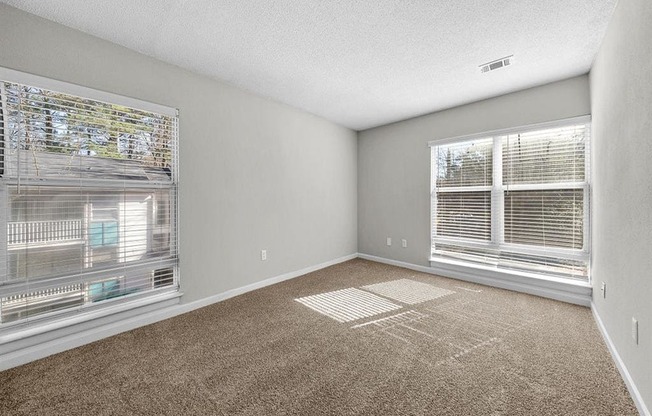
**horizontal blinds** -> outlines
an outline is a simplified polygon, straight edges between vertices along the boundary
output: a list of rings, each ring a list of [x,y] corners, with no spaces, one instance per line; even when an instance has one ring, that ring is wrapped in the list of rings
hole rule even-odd
[[[436,163],[436,188],[443,188],[473,186],[491,186],[492,182],[492,139],[489,138],[475,140],[452,144],[445,146],[438,146],[435,151]]]
[[[492,172],[492,139],[479,139],[435,148],[433,155],[435,159],[435,182],[436,194],[434,211],[438,213],[433,220],[433,231],[436,236],[488,241],[491,237],[491,196]]]
[[[512,191],[505,193],[504,239],[506,243],[522,244],[540,247],[556,247],[582,250],[584,242],[583,225],[584,213],[584,189],[570,189],[572,190]]]
[[[531,184],[581,182],[585,182],[586,143],[588,126],[584,125],[577,125],[520,134],[513,134],[505,136],[502,140],[503,183],[507,186],[518,184]]]
[[[0,132],[2,186],[0,194],[5,231],[1,235],[0,316],[3,322],[19,321],[60,311],[75,311],[112,299],[162,290],[174,290],[178,286],[176,217],[177,207],[177,118],[170,116],[10,82],[0,82],[2,105],[2,121]]]
[[[432,213],[433,255],[509,269],[585,278],[588,271],[587,238],[586,231],[588,212],[588,180],[587,176],[589,132],[589,124],[579,123],[566,126],[499,135],[489,138],[451,142],[433,146],[433,200]]]
[[[4,177],[25,180],[63,179],[138,180],[150,182],[173,182],[171,172],[176,142],[176,118],[17,84],[3,83],[3,95],[5,127],[2,138],[5,152]]]
[[[589,128],[585,125],[573,125],[562,127],[506,136],[502,139],[503,181],[506,190],[504,204],[505,242],[540,247],[555,247],[582,250],[584,243],[584,200],[586,177],[587,132]],[[514,191],[509,189],[518,186],[519,191]],[[541,189],[541,184],[546,184],[545,189]],[[572,184],[573,189],[568,189],[568,184]]]
[[[438,214],[436,220],[436,232],[438,236],[473,239],[489,241],[491,237],[491,191],[479,191],[477,192],[452,192],[440,193],[437,197],[436,204],[436,210]]]
[[[526,272],[532,272],[574,278],[585,279],[587,272],[587,260],[583,259],[565,258],[564,256],[551,254],[549,255],[540,254],[538,255],[530,253],[525,254],[507,250],[503,250],[500,254],[497,264],[500,268]]]

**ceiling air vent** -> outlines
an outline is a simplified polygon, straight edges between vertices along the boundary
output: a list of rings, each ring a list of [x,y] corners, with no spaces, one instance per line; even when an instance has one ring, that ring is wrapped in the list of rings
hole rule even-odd
[[[485,73],[509,66],[514,63],[514,59],[513,55],[489,62],[480,66],[481,73]]]

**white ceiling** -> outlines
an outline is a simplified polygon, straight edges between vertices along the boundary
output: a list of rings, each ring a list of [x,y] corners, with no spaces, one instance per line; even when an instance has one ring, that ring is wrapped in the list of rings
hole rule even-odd
[[[617,0],[234,0],[0,0],[5,3],[173,64],[201,73],[305,110],[356,130],[360,130],[586,73],[590,68]],[[486,74],[479,73],[479,64],[513,54],[516,61],[514,66]]]

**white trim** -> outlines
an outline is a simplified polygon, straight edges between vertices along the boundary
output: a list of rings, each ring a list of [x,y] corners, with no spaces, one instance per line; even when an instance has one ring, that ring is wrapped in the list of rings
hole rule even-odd
[[[291,279],[337,264],[357,258],[359,254],[356,253],[342,257],[316,265],[270,278],[211,296],[189,303],[180,305],[180,307],[186,309],[183,313],[189,312],[193,310],[213,304],[242,294]]]
[[[651,416],[650,411],[646,405],[632,377],[619,354],[611,338],[610,337],[602,320],[598,313],[594,302],[591,302],[591,309],[599,330],[612,357],[639,412],[643,416]]]
[[[589,253],[585,250],[581,250],[552,247],[541,247],[510,243],[504,243],[500,244],[489,241],[476,240],[454,237],[434,237],[432,242],[440,244],[450,245],[480,249],[500,251],[506,253],[516,253],[537,256],[548,257],[555,256],[573,260],[583,260],[588,261],[589,257]],[[438,261],[431,258],[431,261]]]
[[[85,316],[85,321],[39,333],[29,334],[25,337],[9,341],[1,346],[0,353],[0,372],[14,367],[108,337],[171,317],[175,315],[170,312],[175,310],[180,298],[176,296],[163,301],[146,304],[142,306],[121,311],[111,315],[91,317]]]
[[[359,258],[380,263],[401,267],[408,269],[425,273],[434,274],[431,267],[418,265],[410,263],[385,258],[367,254],[359,253],[358,256]]]
[[[490,207],[491,242],[498,246],[504,243],[504,193],[503,186],[502,137],[496,136],[493,138],[492,171],[492,181]],[[501,163],[494,163],[499,160]],[[441,191],[441,188],[436,191]]]
[[[0,80],[10,82],[21,84],[91,99],[107,103],[116,104],[136,109],[154,112],[159,114],[176,117],[177,115],[177,109],[170,107],[112,93],[40,76],[3,67],[0,67]]]
[[[14,342],[56,331],[61,329],[118,314],[127,311],[174,300],[174,303],[178,303],[178,299],[184,294],[177,292],[168,292],[168,293],[145,297],[136,301],[121,303],[100,309],[85,313],[80,313],[76,315],[38,325],[19,328],[14,328],[8,331],[0,337],[0,355],[14,350],[9,347]]]
[[[587,182],[554,182],[556,183],[526,184],[517,184],[503,185],[500,191],[504,192],[508,187],[510,192],[515,191],[527,191],[550,190],[558,190],[581,189],[585,189],[589,186]]]
[[[357,258],[359,254],[356,253],[287,273],[195,301],[183,304],[178,304],[180,295],[165,299],[161,299],[157,302],[142,303],[134,309],[124,310],[108,315],[90,317],[82,322],[78,322],[64,328],[51,328],[48,332],[32,333],[26,333],[21,337],[15,335],[0,344],[0,371],[8,369],[70,349],[78,347],[101,339],[177,316],[245,293],[297,277],[337,264]]]
[[[430,227],[430,242],[431,248],[434,243],[434,240],[437,236],[435,223],[434,218],[436,217],[437,211],[436,213],[437,201],[436,182],[439,168],[438,164],[438,154],[436,158],[435,153],[439,150],[435,147],[430,147],[431,172],[431,176],[429,185],[430,201],[430,215],[429,219]]]
[[[586,262],[586,275],[589,283],[590,254],[589,250],[590,232],[590,178],[588,166],[590,162],[590,144],[585,149],[585,182],[576,182],[517,184],[507,185],[503,183],[502,141],[506,138],[509,146],[509,136],[514,133],[519,134],[581,124],[585,125],[589,139],[591,115],[577,117],[480,133],[466,136],[461,136],[440,140],[430,141],[431,151],[431,182],[430,186],[431,198],[431,266],[434,261],[439,262],[439,258],[433,258],[437,250],[437,245],[442,244],[502,252],[548,257],[552,255],[566,259]],[[505,228],[504,217],[505,191],[540,191],[574,189],[583,190],[584,203],[583,212],[583,243],[581,249],[573,249],[549,247],[540,247],[520,244],[506,243],[504,238]],[[489,241],[460,237],[438,236],[436,224],[437,213],[436,202],[438,193],[455,192],[478,192],[491,190],[491,237]],[[438,160],[435,154],[443,146],[459,143],[466,143],[479,139],[492,142],[492,186],[444,187],[437,188],[435,168]]]
[[[444,144],[447,144],[459,141],[470,141],[483,138],[486,139],[496,136],[502,136],[517,133],[526,133],[531,131],[549,129],[577,124],[591,124],[591,115],[585,115],[576,117],[559,120],[527,125],[513,127],[459,136],[432,140],[428,142],[428,146],[432,147]]]
[[[486,186],[471,186],[449,187],[441,187],[436,190],[437,193],[449,193],[472,192],[489,192],[493,190],[493,188],[490,184]]]
[[[114,179],[86,178],[80,180],[79,177],[72,177],[64,179],[58,178],[29,177],[24,176],[20,177],[10,177],[2,178],[1,181],[10,186],[42,186],[42,185],[74,188],[85,187],[83,188],[98,187],[124,189],[150,190],[157,189],[172,189],[176,183],[171,181],[158,181]]]
[[[592,294],[592,289],[588,282],[574,281],[563,279],[543,277],[535,274],[526,274],[514,272],[500,271],[486,267],[437,262],[437,266],[422,266],[365,254],[359,254],[360,258],[410,269],[422,272],[480,284],[521,292],[583,306],[590,306]],[[524,275],[529,278],[524,279]]]

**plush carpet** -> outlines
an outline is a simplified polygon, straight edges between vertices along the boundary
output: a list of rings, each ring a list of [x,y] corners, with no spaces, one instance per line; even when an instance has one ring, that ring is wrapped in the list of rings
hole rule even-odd
[[[173,318],[128,332],[0,373],[0,415],[462,415],[637,415],[636,409],[600,336],[589,309],[524,294],[477,285],[356,259]]]

